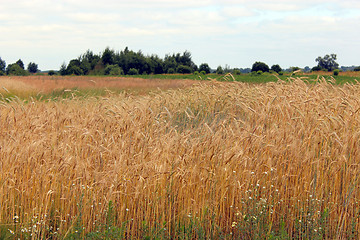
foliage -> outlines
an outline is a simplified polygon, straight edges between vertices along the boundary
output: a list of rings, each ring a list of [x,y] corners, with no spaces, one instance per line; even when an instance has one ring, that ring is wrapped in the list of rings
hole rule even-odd
[[[252,67],[251,71],[254,72],[260,71],[265,72],[269,72],[269,70],[270,70],[268,65],[262,62],[258,62],[260,61],[256,62],[252,65]]]
[[[131,75],[138,75],[139,73],[137,69],[135,68],[131,68],[130,70],[129,68],[128,74]]]
[[[315,66],[310,70],[313,71],[320,71],[323,69],[319,66]]]
[[[234,75],[241,75],[241,71],[238,69],[234,69],[233,72]]]
[[[334,76],[338,76],[340,71],[339,69],[335,69],[333,73]]]
[[[290,71],[293,72],[300,70],[302,69],[299,67],[290,67]]]
[[[124,73],[124,72],[119,66],[114,64],[115,65],[108,65],[105,69],[105,75],[112,75],[114,76],[119,75],[123,75]]]
[[[355,68],[354,67],[354,71],[360,71],[360,66],[359,66]]]
[[[219,74],[224,74],[224,71],[222,67],[220,66],[218,66],[216,70],[216,73]]]
[[[33,73],[39,72],[38,71],[38,65],[36,63],[30,62],[27,67],[28,72]]]
[[[5,60],[2,60],[0,56],[0,74],[3,73],[5,73],[6,68],[6,64]]]
[[[271,66],[271,70],[272,70],[277,73],[281,72],[282,70],[282,68],[277,64]]]
[[[177,68],[176,72],[178,73],[187,74],[192,73],[192,70],[190,66],[181,65],[180,64]]]
[[[64,75],[68,74],[67,73],[66,67],[67,68],[65,63],[63,63],[60,67],[59,71],[60,75],[64,76]]]
[[[14,64],[9,64],[6,69],[6,74],[9,75],[24,76],[28,75],[27,71],[26,71],[22,68],[16,63],[12,63]]]
[[[49,76],[52,76],[57,74],[56,71],[52,70],[51,69],[48,73]]]
[[[206,63],[202,63],[201,65],[200,63],[199,70],[201,72],[203,71],[207,74],[209,74],[211,70],[208,64]]]
[[[111,51],[109,47],[107,47],[104,51],[102,55],[101,59],[104,65],[112,65],[114,62],[114,52],[112,49]]]
[[[319,56],[319,57],[314,60],[317,62],[318,62],[318,67],[322,68],[320,69],[325,69],[329,71],[333,71],[333,70],[338,68],[339,64],[336,62],[337,56],[336,54],[332,54],[328,55],[328,54],[323,57],[323,58]]]
[[[24,69],[24,64],[22,60],[20,59],[15,63],[18,64],[24,71],[25,67]]]
[[[176,73],[174,69],[173,68],[169,68],[167,71],[168,74],[172,74]]]

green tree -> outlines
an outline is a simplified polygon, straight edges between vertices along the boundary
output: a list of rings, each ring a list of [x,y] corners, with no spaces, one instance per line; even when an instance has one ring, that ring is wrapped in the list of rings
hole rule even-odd
[[[104,65],[109,65],[107,64],[112,65],[114,62],[114,52],[112,49],[111,51],[109,47],[107,47],[104,51],[101,58]]]
[[[0,56],[0,76],[5,74],[6,67],[6,63],[4,59],[3,61]]]
[[[20,66],[24,71],[25,67],[24,69],[24,64],[22,60],[20,59],[15,63],[19,65],[17,66]]]
[[[23,76],[27,75],[27,72],[23,69],[16,63],[12,63],[14,64],[9,64],[6,69],[6,74],[9,75]]]
[[[179,65],[176,70],[177,73],[188,74],[188,73],[192,73],[192,68],[189,66],[183,65]]]
[[[222,67],[220,66],[218,66],[216,72],[218,74],[224,74],[224,71]]]
[[[258,62],[260,61],[256,62],[252,65],[252,67],[251,71],[254,72],[262,71],[263,72],[269,72],[269,70],[270,70],[268,65],[262,62]]]
[[[111,75],[113,76],[120,75],[124,74],[123,70],[117,65],[109,65],[105,68],[104,73],[105,71],[105,75]]]
[[[241,75],[241,71],[239,69],[235,68],[233,70],[233,74],[236,75]]]
[[[54,70],[50,70],[48,73],[49,77],[50,76],[56,75],[56,72]]]
[[[82,61],[81,59],[80,68],[83,72],[84,75],[87,75],[91,69],[91,65],[87,59],[83,59]]]
[[[200,63],[199,70],[200,72],[204,71],[206,74],[210,73],[211,70],[208,64],[206,63],[202,63],[201,65]]]
[[[38,65],[36,63],[30,62],[28,65],[27,70],[31,73],[36,73],[38,70]]]
[[[78,59],[75,59],[71,60],[66,69],[66,74],[70,75],[74,74],[75,75],[83,75],[84,73],[80,66],[81,66],[81,64],[79,60]]]
[[[277,64],[273,65],[272,64],[271,70],[272,70],[277,73],[281,72],[282,71],[281,67]]]
[[[328,55],[328,54],[323,57],[323,58],[319,56],[319,57],[314,60],[317,62],[318,62],[318,67],[320,67],[322,69],[326,69],[328,71],[333,71],[333,70],[338,68],[339,66],[340,65],[336,62],[337,56],[336,54],[332,54]]]
[[[59,71],[60,75],[65,76],[63,75],[67,75],[67,67],[65,63],[63,63],[60,67]]]
[[[132,69],[129,69],[128,75],[138,75],[139,73],[140,72],[136,69],[134,68],[130,68]]]

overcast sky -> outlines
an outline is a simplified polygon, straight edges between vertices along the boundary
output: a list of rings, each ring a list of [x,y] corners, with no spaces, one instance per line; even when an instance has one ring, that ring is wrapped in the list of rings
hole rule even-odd
[[[226,64],[232,67],[251,67],[255,61],[263,61],[269,65],[278,64],[284,68],[295,66],[303,67],[316,65],[315,58],[326,54],[337,53],[339,66],[360,65],[360,0],[275,0],[271,1],[239,0],[127,0],[123,1],[113,0],[92,1],[88,0],[0,0],[0,56],[7,64],[15,62],[21,57],[26,66],[30,61],[37,63],[41,70],[58,69],[63,62],[67,63],[89,49],[96,53],[102,52],[107,46],[115,50],[123,50],[126,46],[135,51],[141,50],[146,54],[156,54],[163,58],[165,54],[190,51],[195,64],[208,63],[212,69]]]

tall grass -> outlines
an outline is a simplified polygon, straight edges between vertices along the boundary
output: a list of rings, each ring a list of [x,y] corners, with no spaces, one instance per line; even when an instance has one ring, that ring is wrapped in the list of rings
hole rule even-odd
[[[87,238],[100,239],[108,237],[125,238],[228,238],[251,239],[276,238],[280,239],[305,238],[311,239],[356,238],[359,231],[359,196],[360,84],[336,86],[322,79],[316,84],[307,84],[299,79],[291,79],[288,83],[282,82],[254,85],[239,83],[219,83],[201,84],[188,89],[174,90],[142,96],[119,94],[107,98],[67,99],[55,102],[32,101],[26,104],[18,99],[0,105],[0,214],[1,234],[22,238]]]

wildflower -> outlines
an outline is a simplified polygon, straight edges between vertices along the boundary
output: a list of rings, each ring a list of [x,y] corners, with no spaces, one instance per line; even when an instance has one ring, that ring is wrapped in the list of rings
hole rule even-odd
[[[14,232],[10,229],[8,229],[11,234],[14,234]]]

